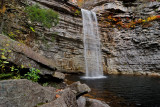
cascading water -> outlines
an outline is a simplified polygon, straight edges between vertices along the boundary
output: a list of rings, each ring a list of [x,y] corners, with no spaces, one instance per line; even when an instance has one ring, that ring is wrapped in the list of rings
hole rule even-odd
[[[84,55],[85,59],[86,73],[86,77],[84,78],[103,78],[103,68],[101,58],[101,54],[100,41],[98,29],[98,25],[96,13],[94,12],[83,9],[81,9],[83,20],[83,25],[84,41],[83,39],[84,45]]]

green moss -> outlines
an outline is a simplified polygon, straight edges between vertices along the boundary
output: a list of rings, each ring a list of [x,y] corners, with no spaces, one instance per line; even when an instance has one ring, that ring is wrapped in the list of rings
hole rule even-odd
[[[32,6],[26,7],[25,11],[29,17],[32,22],[36,22],[43,23],[41,24],[45,27],[51,28],[53,23],[54,23],[55,27],[59,22],[59,17],[58,13],[53,11],[54,10],[48,9],[41,9],[38,5],[34,5]]]
[[[42,105],[46,103],[41,102],[43,103],[38,103],[35,107],[41,106]]]

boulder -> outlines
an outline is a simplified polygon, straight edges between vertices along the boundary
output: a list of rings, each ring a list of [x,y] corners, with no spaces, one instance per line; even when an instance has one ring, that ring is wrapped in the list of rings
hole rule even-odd
[[[81,96],[81,98],[80,96],[77,100],[78,107],[85,107],[86,105],[86,98]]]
[[[109,105],[102,101],[94,99],[87,99],[86,106],[87,107],[111,107]]]
[[[70,90],[72,90],[76,93],[76,97],[77,99],[81,96],[91,91],[91,90],[86,84],[82,84],[78,81],[79,82],[76,82],[72,84],[69,86],[68,87],[72,89]]]
[[[60,91],[58,95],[57,93],[57,99],[49,103],[39,106],[40,107],[78,107],[76,100],[76,96],[74,92],[69,88],[66,89],[61,92]]]
[[[34,106],[43,107],[97,107],[109,107],[108,105],[103,102],[96,100],[90,99],[83,97],[79,97],[82,95],[86,92],[89,92],[90,90],[90,89],[86,84],[82,84],[79,82],[74,83],[70,86],[66,87],[64,90],[60,89],[58,90],[52,87],[44,87],[38,84],[28,80],[24,79],[21,79],[17,80],[6,80],[0,81],[0,107],[36,107]]]
[[[59,72],[55,72],[53,75],[53,77],[63,80],[65,79],[65,75],[63,73]]]
[[[46,88],[48,87],[43,87],[37,83],[35,83],[25,79],[20,79],[18,80],[6,80],[0,81],[0,107],[33,107],[37,105],[42,103],[46,103],[51,101],[55,99],[56,94],[54,93],[56,90],[56,89],[52,87]]]
[[[111,107],[109,105],[102,101],[97,100],[95,99],[91,99],[84,97],[80,96],[82,97],[79,97],[77,101],[78,105],[78,107]]]

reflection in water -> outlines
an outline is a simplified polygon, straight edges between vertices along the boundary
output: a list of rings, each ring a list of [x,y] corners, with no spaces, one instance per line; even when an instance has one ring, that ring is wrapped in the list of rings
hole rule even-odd
[[[83,83],[85,83],[91,87],[93,91],[92,92],[91,94],[95,97],[100,97],[107,102],[111,103],[111,102],[105,99],[108,98],[108,95],[113,95],[109,98],[117,97],[117,99],[123,98],[126,101],[120,100],[117,101],[122,101],[117,103],[127,103],[125,104],[126,106],[128,101],[129,102],[135,104],[136,106],[155,107],[160,107],[160,78],[158,77],[152,77],[138,76],[134,76],[116,75],[110,75],[106,77],[108,78],[98,79],[82,79],[81,77],[77,76],[69,76],[68,79],[72,81],[80,81]],[[92,94],[95,93],[97,94]]]

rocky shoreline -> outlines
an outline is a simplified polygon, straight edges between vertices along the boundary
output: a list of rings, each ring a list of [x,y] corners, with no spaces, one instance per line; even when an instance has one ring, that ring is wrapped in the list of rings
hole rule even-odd
[[[4,80],[0,81],[0,107],[14,107],[12,106],[21,107],[64,107],[104,107],[108,107],[110,106],[101,101],[96,100],[87,98],[86,97],[82,97],[82,95],[91,91],[89,87],[85,84],[81,84],[80,82],[76,82],[70,85],[65,85],[67,86],[63,89],[57,89],[53,87],[45,87],[40,85],[40,84],[32,82],[28,80],[24,79],[20,79],[18,80]]]

